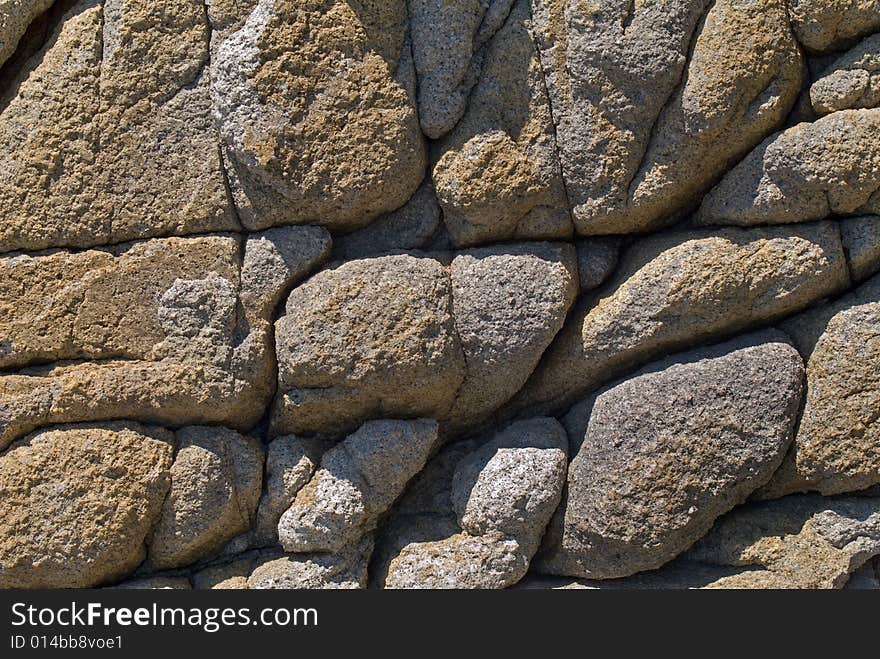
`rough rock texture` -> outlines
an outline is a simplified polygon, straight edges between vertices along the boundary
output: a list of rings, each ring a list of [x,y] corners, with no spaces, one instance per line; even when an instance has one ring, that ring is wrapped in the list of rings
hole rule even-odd
[[[844,47],[861,36],[880,29],[880,7],[876,0],[789,0],[788,7],[793,29],[800,43],[810,51],[822,53]]]
[[[63,426],[37,432],[18,442],[0,457],[0,588],[21,588],[92,587],[123,577],[140,563],[145,555],[145,543],[158,516],[171,482],[170,470],[173,457],[173,435],[166,431],[130,423],[114,423],[101,426]]]
[[[401,502],[401,512],[389,522],[385,544],[380,550],[377,570],[379,583],[386,588],[506,588],[524,577],[546,525],[561,500],[566,468],[567,439],[561,426],[554,419],[538,418],[513,424],[476,450],[462,455],[455,448],[440,456],[433,472],[426,470],[426,478],[416,484],[422,495]],[[425,489],[434,495],[425,498]]]
[[[819,116],[840,110],[877,107],[880,103],[880,33],[864,40],[857,46],[835,60],[820,78],[813,82],[809,92],[812,109]]]
[[[823,494],[837,494],[861,490],[880,483],[880,276],[876,276],[837,302],[806,312],[787,321],[782,327],[794,338],[807,361],[807,396],[795,442],[783,468],[766,488],[765,497],[801,491],[817,491]]]
[[[571,220],[557,155],[553,119],[537,53],[529,33],[528,0],[517,0],[505,24],[486,48],[481,75],[471,94],[467,112],[451,133],[439,143],[437,161],[433,168],[433,180],[444,215],[444,221],[456,245],[465,246],[512,238],[567,238],[571,233]],[[509,4],[510,0],[495,0],[490,9]]]
[[[239,216],[249,230],[280,224],[318,224],[337,229],[356,228],[404,204],[418,186],[425,168],[425,154],[411,91],[405,82],[413,65],[406,36],[406,2],[402,0],[381,3],[320,0],[261,0],[240,30],[222,41],[211,59],[211,95],[229,167],[229,179]]]
[[[601,579],[623,577],[662,566],[704,535],[717,517],[746,500],[750,493],[768,481],[780,463],[792,438],[801,398],[803,367],[800,356],[781,333],[767,333],[676,356],[650,366],[638,374],[588,400],[589,417],[584,436],[571,438],[580,448],[569,469],[566,503],[547,538],[538,565],[541,572]]]
[[[288,552],[338,552],[354,544],[367,533],[373,530],[379,518],[401,494],[409,481],[424,465],[437,442],[438,423],[431,420],[404,421],[383,420],[367,422],[357,431],[323,455],[320,466],[311,479],[297,494],[290,508],[282,515],[278,525],[278,534],[282,545]]]
[[[877,588],[876,504],[880,495],[880,351],[880,0],[0,0],[0,587],[239,588],[594,588],[821,587]]]
[[[786,229],[723,230],[665,235],[641,241],[626,253],[616,278],[582,303],[543,359],[535,373],[511,405],[512,411],[534,410],[559,411],[612,378],[655,357],[700,342],[708,341],[791,314],[830,295],[842,292],[850,283],[837,227],[829,222]]]
[[[189,427],[177,432],[178,451],[171,469],[171,488],[163,505],[160,518],[151,539],[148,560],[155,569],[166,569],[188,565],[222,548],[227,542],[250,528],[261,491],[263,468],[263,453],[259,442],[227,429],[208,427]]]
[[[0,447],[44,424],[117,419],[131,419],[171,425],[214,423],[242,429],[254,426],[274,392],[274,360],[271,352],[273,304],[314,261],[314,252],[285,249],[300,244],[301,232],[313,235],[311,229],[289,228],[279,234],[254,235],[244,247],[234,235],[159,239],[107,249],[78,252],[57,251],[33,256],[24,254],[0,257],[4,277],[0,282],[0,368],[19,370],[0,372]]]
[[[837,111],[812,123],[802,123],[768,138],[725,176],[705,198],[696,219],[699,223],[747,226],[758,224],[777,224],[822,219],[831,215],[846,215],[880,212],[880,109]]]

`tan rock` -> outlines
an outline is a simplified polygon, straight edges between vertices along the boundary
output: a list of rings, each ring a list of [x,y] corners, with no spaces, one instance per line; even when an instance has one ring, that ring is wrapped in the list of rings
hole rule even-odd
[[[451,133],[439,143],[439,159],[433,169],[433,179],[444,214],[444,220],[457,246],[464,246],[513,238],[548,239],[568,237],[571,233],[571,220],[557,156],[552,115],[536,50],[529,33],[529,0],[517,0],[505,24],[487,46],[479,79],[471,92],[467,111]]]
[[[412,196],[424,176],[425,154],[412,95],[405,82],[413,67],[406,37],[406,5],[404,1],[353,4],[340,0],[261,0],[239,31],[222,40],[213,53],[211,67],[213,106],[225,148],[233,197],[243,224],[250,230],[281,224],[319,224],[336,229],[355,229],[402,205]]]
[[[788,0],[788,8],[793,28],[800,42],[809,50],[816,52],[827,52],[847,45],[862,35],[875,31],[880,27],[880,7],[875,0]]]
[[[20,39],[31,22],[50,7],[54,0],[0,0],[0,65],[1,67],[14,51]]]
[[[18,91],[0,115],[0,251],[65,246],[83,247],[162,235],[195,233],[239,228],[229,201],[210,110],[209,81],[203,70],[208,58],[208,30],[203,3],[193,0],[169,4],[109,0],[105,3],[83,0],[72,8],[46,47],[26,64],[17,81]]]
[[[0,458],[0,588],[36,588],[91,587],[119,579],[134,570],[145,556],[145,542],[158,516],[170,483],[170,469],[173,457],[173,435],[165,431],[129,423],[114,423],[101,426],[64,426],[36,433],[19,442]]]
[[[334,269],[322,271],[292,292],[287,302],[287,314],[276,323],[277,356],[279,365],[278,394],[273,413],[273,428],[276,433],[343,433],[358,426],[364,420],[375,416],[440,418],[448,409],[464,376],[464,361],[453,321],[449,277],[442,263],[427,257],[399,255],[347,262]]]
[[[562,411],[581,396],[598,388],[601,384],[660,355],[719,338],[792,314],[849,286],[849,276],[836,225],[830,222],[786,228],[778,228],[665,234],[638,242],[625,254],[616,277],[574,309],[569,320],[522,391],[508,405],[508,413]]]
[[[832,62],[818,79],[814,81],[809,90],[809,95],[813,111],[820,116],[833,112],[846,109],[869,108],[880,106],[880,33],[867,38]]]
[[[171,469],[171,488],[163,505],[161,515],[149,543],[149,564],[157,570],[181,567],[214,553],[235,537],[247,531],[253,522],[261,492],[263,469],[263,449],[258,441],[221,427],[187,427],[177,432],[178,451]]]
[[[853,279],[858,282],[868,278],[880,269],[880,215],[847,218],[840,221],[841,238],[847,255]]]

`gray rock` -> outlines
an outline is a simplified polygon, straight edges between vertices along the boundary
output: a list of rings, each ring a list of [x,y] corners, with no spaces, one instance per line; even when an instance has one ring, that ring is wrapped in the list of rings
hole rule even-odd
[[[299,490],[292,505],[281,517],[278,527],[278,537],[287,552],[340,551],[346,546],[355,544],[366,534],[373,530],[379,518],[403,492],[410,479],[422,469],[437,442],[438,425],[434,420],[405,421],[380,420],[367,422],[356,432],[323,455],[320,467],[306,486]]]
[[[450,447],[437,458],[438,465],[428,477],[418,480],[419,496],[405,499],[384,530],[375,566],[377,584],[386,588],[503,588],[513,585],[525,575],[545,527],[562,496],[567,458],[567,437],[557,421],[547,418],[518,422],[503,430],[480,448],[460,458],[468,444]]]
[[[362,589],[367,587],[367,568],[373,548],[373,536],[369,534],[353,547],[346,548],[335,554],[289,554],[258,564],[247,578],[247,589]]]
[[[864,490],[880,482],[880,348],[880,275],[874,277],[837,302],[810,310],[785,322],[782,326],[794,339],[807,361],[807,396],[796,439],[783,467],[761,495],[766,498],[802,491],[816,491],[828,495]]]
[[[444,266],[433,258],[398,255],[348,262],[332,270],[324,270],[293,291],[286,304],[287,314],[276,323],[276,344],[279,369],[278,392],[272,421],[275,434],[343,433],[357,427],[364,419],[380,416],[441,418],[448,410],[464,376],[465,365],[453,320],[449,277]]]
[[[849,218],[840,221],[841,239],[847,255],[853,279],[858,282],[868,278],[880,269],[880,215]]]
[[[456,327],[467,367],[465,378],[458,391],[453,405],[442,421],[445,430],[451,433],[471,429],[478,425],[519,390],[537,365],[541,356],[563,325],[567,313],[577,294],[577,267],[574,249],[566,244],[530,243],[460,252],[451,264],[452,293]]]
[[[510,239],[567,239],[573,230],[557,152],[553,119],[538,56],[529,31],[530,21],[528,0],[516,0],[507,21],[486,47],[479,81],[471,92],[467,110],[453,130],[437,144],[432,176],[444,214],[443,219],[456,246],[467,246]],[[496,1],[492,8],[504,3]]]
[[[465,112],[470,92],[480,74],[481,48],[501,26],[514,0],[410,0],[408,6],[412,35],[413,57],[418,78],[419,117],[422,129],[427,136],[434,139],[439,138],[453,128]]]
[[[876,0],[788,0],[788,9],[793,29],[801,44],[810,51],[821,53],[839,49],[848,45],[859,37],[880,29],[880,7]]]
[[[290,435],[277,438],[268,445],[267,450],[264,492],[259,504],[252,542],[258,546],[265,546],[278,544],[277,526],[281,516],[292,504],[298,491],[309,482],[317,468],[325,448],[324,443],[317,440]]]
[[[812,123],[799,124],[768,138],[727,174],[704,199],[695,220],[699,224],[743,226],[800,222],[826,218],[831,215],[848,215],[864,213],[880,213],[880,109],[837,111]]]
[[[581,447],[569,470],[566,506],[559,513],[536,561],[539,572],[599,579],[618,578],[657,568],[679,555],[708,531],[716,518],[738,505],[768,481],[781,462],[792,439],[801,397],[803,366],[799,355],[780,332],[753,335],[706,349],[678,355],[652,365],[636,375],[596,395]]]
[[[870,108],[880,105],[880,33],[863,40],[860,44],[836,59],[818,79],[813,82],[809,91],[812,107],[818,116],[845,109]]]
[[[162,507],[162,512],[149,544],[148,561],[154,569],[166,569],[184,566],[218,551],[230,540],[249,529],[253,521],[261,491],[263,470],[263,452],[259,442],[224,428],[212,427],[187,427],[177,432],[179,447],[171,472],[171,489]]]
[[[353,230],[406,203],[425,174],[425,151],[411,92],[405,81],[412,66],[406,35],[406,4],[404,0],[353,6],[340,0],[328,4],[318,0],[260,0],[241,29],[222,40],[214,50],[211,66],[213,108],[224,146],[231,190],[242,223],[251,230],[282,224],[320,224],[336,230]],[[299,45],[291,50],[291,38]]]
[[[688,559],[705,564],[751,568],[717,581],[714,588],[811,588],[842,588],[852,574],[873,557],[880,554],[880,499],[875,497],[827,498],[811,495],[803,495],[740,507],[721,519],[707,536],[686,555]]]
[[[664,234],[635,243],[625,254],[615,279],[576,306],[566,324],[521,392],[507,405],[504,414],[558,413],[611,379],[665,354],[703,342],[718,340],[754,326],[767,323],[796,312],[849,286],[849,276],[836,225],[830,222],[795,227]]]
[[[581,292],[586,292],[597,288],[602,284],[612,275],[618,263],[620,239],[612,237],[601,237],[591,239],[579,240],[576,245],[577,249],[579,277]]]
[[[879,562],[875,559],[866,563],[860,568],[851,574],[844,588],[850,590],[880,590],[880,572],[877,567]]]
[[[441,212],[430,179],[426,179],[411,198],[400,208],[380,217],[365,227],[342,236],[338,236],[334,242],[334,258],[340,260],[360,259],[400,250],[412,250],[426,247],[437,233],[441,225]]]

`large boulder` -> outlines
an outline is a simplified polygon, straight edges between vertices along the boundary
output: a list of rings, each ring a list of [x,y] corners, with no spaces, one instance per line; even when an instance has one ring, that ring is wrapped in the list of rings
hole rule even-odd
[[[281,224],[319,224],[336,229],[352,229],[365,225],[383,213],[403,205],[417,189],[425,170],[425,152],[410,84],[412,61],[406,36],[406,1],[355,4],[344,0],[260,0],[241,29],[225,38],[216,48],[210,63],[213,105],[225,151],[232,194],[243,224],[250,230]]]
[[[171,469],[171,486],[149,545],[149,561],[151,568],[159,570],[184,566],[211,555],[231,540],[251,528],[261,492],[263,471],[263,452],[259,442],[228,429],[215,427],[187,427],[177,432],[178,451]]]
[[[793,29],[800,43],[810,51],[817,53],[829,52],[846,46],[861,36],[880,29],[880,4],[875,0],[788,0],[788,9]]]
[[[186,0],[170,4],[120,0],[81,0],[70,9],[43,49],[25,63],[13,83],[18,91],[0,111],[0,251],[66,246],[85,247],[150,237],[240,229],[228,196],[211,110],[207,70],[209,30],[202,1]]]
[[[725,338],[752,326],[768,323],[803,309],[825,297],[844,291],[851,283],[836,224],[819,223],[789,229],[776,228],[664,234],[637,242],[626,254],[615,278],[592,296],[587,297],[575,310],[523,390],[513,400],[505,413],[560,412],[607,381],[664,354],[700,343]]]
[[[816,491],[829,495],[861,490],[880,483],[880,321],[880,276],[875,276],[852,293],[832,304],[810,310],[781,325],[794,339],[807,360],[807,396],[795,442],[782,468],[762,494],[767,497],[802,491]]]
[[[567,499],[547,538],[537,564],[540,572],[600,579],[617,578],[660,567],[687,549],[710,529],[715,519],[743,501],[772,477],[792,440],[801,398],[803,367],[800,356],[781,333],[764,333],[665,359],[588,400],[589,418],[583,435],[572,439],[580,448],[569,469]]]
[[[134,570],[145,557],[145,543],[158,517],[171,481],[170,470],[174,453],[173,434],[163,430],[122,422],[93,426],[62,426],[37,432],[18,442],[0,457],[0,588],[55,588],[92,587],[119,579]]]
[[[744,226],[800,222],[822,219],[834,215],[850,215],[864,213],[880,213],[880,109],[837,111],[812,123],[801,123],[768,138],[735,167],[728,172],[703,200],[696,219],[699,224]]]

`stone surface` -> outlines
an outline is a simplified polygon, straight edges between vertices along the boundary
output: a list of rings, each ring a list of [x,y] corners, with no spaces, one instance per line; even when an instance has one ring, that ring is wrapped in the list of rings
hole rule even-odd
[[[465,376],[451,408],[442,421],[448,432],[471,429],[487,418],[520,389],[536,366],[541,356],[563,325],[567,313],[577,294],[577,268],[575,250],[568,244],[530,243],[464,251],[456,256],[451,265],[452,293],[456,328],[467,368]]]
[[[367,535],[358,544],[351,548],[344,548],[339,554],[289,554],[258,565],[247,578],[247,589],[364,589],[367,584],[367,567],[373,547],[372,535]]]
[[[798,311],[848,287],[849,277],[836,225],[830,222],[795,227],[664,234],[635,243],[626,253],[615,278],[576,307],[566,325],[522,391],[511,402],[506,413],[562,412],[578,399],[609,380],[662,355],[699,343],[716,340],[756,325],[768,323]]]
[[[566,503],[548,535],[538,561],[539,572],[599,579],[623,577],[659,567],[683,552],[710,529],[715,519],[743,501],[774,474],[792,440],[801,398],[803,367],[800,356],[781,333],[764,333],[669,358],[598,394],[589,404],[590,415],[583,439],[573,438],[580,448],[569,469]]]
[[[848,258],[852,276],[855,281],[863,281],[872,275],[880,269],[880,216],[864,216],[844,219],[840,223],[841,239]]]
[[[809,92],[812,108],[818,116],[845,109],[870,108],[880,106],[880,33],[863,40],[860,44],[838,58],[829,66],[822,76],[813,82]]]
[[[831,215],[848,215],[880,212],[880,109],[845,110],[825,116],[813,123],[801,123],[768,138],[727,174],[705,197],[696,219],[698,223],[742,226],[799,222],[822,219]]]
[[[0,5],[0,66],[2,66],[14,51],[29,24],[41,13],[47,10],[52,4],[54,0],[1,0]]]
[[[436,421],[422,419],[415,421],[380,420],[367,422],[353,434],[323,455],[320,466],[312,478],[297,494],[291,506],[281,517],[278,527],[278,537],[287,552],[336,552],[356,543],[366,534],[373,530],[379,518],[401,494],[409,481],[424,465],[437,442],[438,428]]]
[[[444,222],[457,246],[467,246],[513,238],[544,239],[566,238],[571,234],[572,226],[557,153],[553,120],[537,53],[529,32],[529,0],[516,0],[505,24],[486,47],[479,79],[470,94],[467,110],[452,132],[439,143],[432,176],[444,214]],[[509,0],[495,0],[489,11],[511,4]]]
[[[242,267],[240,241],[232,236],[158,239],[109,249],[0,257],[4,277],[0,283],[0,365],[20,370],[0,373],[0,447],[44,424],[117,419],[129,419],[172,425],[215,423],[246,430],[259,420],[274,390],[270,302],[284,292],[281,279],[263,280],[278,264],[250,257]],[[242,283],[265,282],[259,292],[242,290]]]
[[[880,554],[880,500],[874,497],[848,498],[824,498],[813,495],[787,497],[776,501],[747,505],[730,513],[719,521],[716,526],[687,556],[693,560],[710,564],[751,568],[717,581],[714,586],[720,588],[842,588],[850,575],[874,556]]]
[[[620,241],[616,238],[601,237],[597,238],[579,240],[576,245],[577,251],[580,288],[583,293],[597,288],[607,280],[613,273],[617,265],[620,251]]]
[[[172,433],[131,423],[114,423],[101,426],[62,426],[37,432],[18,442],[0,457],[0,588],[36,588],[91,587],[119,579],[134,570],[145,556],[144,546],[153,525],[157,520],[171,481],[170,474],[174,448]]]
[[[400,255],[354,261],[321,272],[293,291],[287,302],[287,314],[276,323],[276,344],[279,367],[279,393],[273,413],[273,427],[277,433],[341,433],[357,427],[362,421],[380,413],[384,416],[439,418],[447,411],[464,376],[465,365],[453,320],[449,277],[443,265],[433,258],[410,255]]]
[[[253,521],[262,486],[263,466],[263,451],[259,442],[230,430],[216,427],[188,427],[177,432],[178,451],[171,469],[171,488],[163,504],[161,514],[150,542],[148,560],[154,569],[168,569],[188,565],[217,551],[230,540],[249,529]]]
[[[407,5],[411,23],[413,56],[418,79],[418,99],[420,124],[425,134],[432,139],[438,138],[453,128],[461,118],[468,104],[470,92],[480,74],[482,55],[481,49],[503,22],[514,0],[411,0]]]
[[[789,0],[788,9],[793,29],[801,44],[810,51],[819,52],[826,52],[844,47],[861,36],[880,29],[880,7],[876,0]]]
[[[147,577],[149,578],[135,579],[118,584],[112,587],[113,589],[128,590],[191,590],[192,586],[188,578],[184,577]]]
[[[298,491],[309,482],[317,468],[325,448],[321,441],[290,435],[277,438],[268,445],[266,453],[265,482],[264,492],[259,504],[254,530],[254,543],[258,546],[266,546],[278,544],[277,528],[280,517],[293,503]]]
[[[793,318],[781,326],[793,337],[807,361],[807,395],[795,443],[786,460],[786,465],[768,486],[763,496],[774,496],[801,491],[817,491],[827,495],[858,491],[880,483],[880,276],[875,276],[851,293],[833,304],[813,309]]]
[[[571,3],[558,0],[538,0],[534,5],[537,41],[541,50],[557,124],[562,166],[577,231],[583,234],[610,234],[644,230],[667,223],[669,217],[685,208],[729,166],[782,122],[797,97],[801,82],[801,61],[782,0],[706,2],[702,0],[666,0],[636,5],[620,1],[570,10]]]
[[[425,154],[412,92],[405,80],[411,75],[412,61],[406,36],[406,1],[354,3],[343,0],[261,0],[239,31],[227,37],[216,49],[211,62],[213,105],[225,151],[232,194],[243,224],[250,230],[281,224],[319,224],[335,229],[352,229],[363,226],[383,213],[402,206],[416,190],[425,170]]]
[[[567,459],[567,439],[561,426],[553,419],[539,418],[513,424],[476,450],[468,452],[471,447],[466,441],[459,450],[454,445],[438,457],[436,462],[416,484],[418,495],[405,497],[397,513],[386,526],[374,572],[380,586],[387,588],[463,588],[498,589],[513,585],[524,576],[546,525],[562,496]]]
[[[169,3],[82,0],[72,7],[43,50],[27,61],[13,85],[17,92],[0,113],[0,251],[61,246],[85,247],[155,236],[238,229],[239,225],[229,201],[210,108],[208,72],[208,28],[203,3],[193,0]]]

